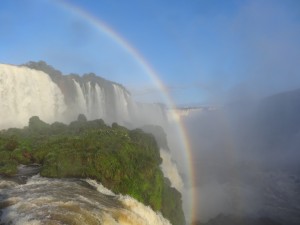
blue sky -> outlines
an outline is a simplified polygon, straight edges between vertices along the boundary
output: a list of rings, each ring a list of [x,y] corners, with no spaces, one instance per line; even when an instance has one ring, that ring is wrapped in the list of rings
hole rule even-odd
[[[182,105],[202,104],[247,96],[258,97],[289,89],[300,88],[300,2],[296,0],[183,0],[154,0],[150,1],[130,0],[125,1],[113,0],[102,1],[84,0],[68,0],[68,4],[75,5],[82,10],[104,22],[136,49],[157,72],[170,93],[175,103]],[[0,63],[21,64],[31,60],[43,60],[65,73],[73,72],[77,73],[94,72],[103,77],[124,84],[139,101],[160,101],[159,91],[150,80],[148,76],[134,58],[113,40],[93,27],[85,18],[61,7],[59,1],[33,0],[2,0],[0,10]]]

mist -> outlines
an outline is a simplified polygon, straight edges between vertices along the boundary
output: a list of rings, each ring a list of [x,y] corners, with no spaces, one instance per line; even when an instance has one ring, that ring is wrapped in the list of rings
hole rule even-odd
[[[300,220],[299,214],[300,200],[299,196],[300,180],[299,151],[300,141],[300,122],[299,118],[300,108],[300,89],[253,100],[245,98],[225,104],[213,110],[191,112],[189,116],[183,118],[189,136],[195,173],[195,185],[194,190],[197,195],[197,219],[202,222],[206,222],[220,215],[231,215],[246,218],[268,218],[280,224],[298,224]]]
[[[196,213],[197,220],[204,224],[267,224],[259,222],[259,218],[268,218],[272,220],[272,224],[300,224],[299,210],[300,204],[300,154],[299,150],[300,144],[300,99],[299,36],[299,3],[295,1],[248,1],[238,11],[223,24],[224,17],[215,17],[215,25],[222,24],[222,30],[215,26],[211,26],[220,32],[217,40],[226,42],[231,47],[230,51],[223,51],[221,43],[216,54],[207,54],[214,63],[215,71],[210,71],[210,77],[219,77],[214,81],[207,84],[206,95],[209,99],[205,103],[214,106],[215,110],[191,112],[188,116],[182,118],[186,128],[190,142],[195,176],[195,182],[194,187],[190,187],[196,194],[196,200],[197,204]],[[232,222],[232,217],[251,219],[257,219],[252,223]],[[232,51],[236,58],[229,60]]]

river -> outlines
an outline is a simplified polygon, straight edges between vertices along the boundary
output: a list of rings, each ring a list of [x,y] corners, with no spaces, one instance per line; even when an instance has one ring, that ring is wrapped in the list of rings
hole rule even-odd
[[[154,212],[151,208],[144,205],[129,196],[117,195],[113,193],[94,180],[70,178],[66,179],[53,179],[41,177],[38,173],[39,168],[36,164],[29,167],[25,166],[21,166],[17,175],[12,178],[8,178],[0,177],[0,225],[37,225],[41,224],[46,225],[61,225],[65,224],[80,225],[88,224],[89,225],[137,225],[150,225],[154,224],[159,225],[170,225],[169,221],[162,217],[160,213]]]

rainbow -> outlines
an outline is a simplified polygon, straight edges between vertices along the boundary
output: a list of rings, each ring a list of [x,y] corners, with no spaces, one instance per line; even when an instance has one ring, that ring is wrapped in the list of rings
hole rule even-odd
[[[166,88],[160,79],[159,75],[146,59],[144,58],[140,52],[136,49],[126,40],[119,34],[99,18],[91,14],[83,9],[72,3],[62,0],[50,1],[68,13],[71,13],[80,18],[89,24],[97,30],[108,37],[112,40],[119,46],[127,52],[131,56],[151,79],[156,86],[163,94],[164,100],[170,108],[174,108],[175,105]],[[184,149],[184,162],[188,162],[188,171],[189,179],[191,187],[194,187],[193,183],[194,181],[194,171],[192,163],[192,156],[186,131],[184,126],[182,122],[178,118],[177,123],[177,132],[181,139],[181,148]],[[194,193],[189,193],[188,199],[190,209],[186,210],[191,214],[186,216],[188,221],[194,221],[195,211],[195,204],[194,200],[195,198]]]

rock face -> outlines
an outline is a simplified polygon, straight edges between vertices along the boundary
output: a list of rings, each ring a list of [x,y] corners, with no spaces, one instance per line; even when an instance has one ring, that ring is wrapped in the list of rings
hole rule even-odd
[[[169,180],[164,177],[160,167],[162,160],[159,154],[159,147],[168,149],[165,132],[158,125],[164,126],[167,121],[165,106],[158,104],[147,104],[135,102],[128,91],[121,85],[104,79],[92,73],[81,76],[74,74],[64,75],[59,71],[43,62],[31,62],[21,66],[4,65],[0,63],[0,117],[4,119],[0,123],[0,174],[7,176],[17,174],[17,165],[37,163],[42,164],[41,175],[49,177],[88,177],[96,179],[115,192],[129,195],[159,211],[174,224],[184,224],[181,195],[175,188],[171,187]],[[131,127],[144,127],[150,134],[146,134],[141,130],[126,130]],[[29,126],[23,129],[17,129],[27,125],[29,119]],[[108,124],[112,124],[112,128],[104,124],[104,120]],[[16,127],[5,131],[1,129]],[[126,125],[127,129],[117,124]],[[76,122],[72,121],[79,116]]]
[[[141,124],[146,121],[152,124],[158,124],[162,122],[166,119],[164,109],[160,104],[144,104],[135,102],[132,98],[128,90],[120,84],[107,80],[92,73],[85,74],[82,76],[75,74],[64,75],[59,71],[56,70],[52,67],[41,61],[42,62],[30,62],[24,66],[47,73],[55,84],[59,87],[64,96],[64,99],[67,107],[66,114],[70,118],[75,119],[77,115],[81,113],[87,116],[88,119],[94,119],[101,118],[108,122],[129,123]]]
[[[84,114],[89,120],[103,118],[107,123],[117,122],[120,124],[130,124],[139,125],[147,123],[154,124],[161,124],[166,120],[165,111],[162,105],[137,103],[131,98],[130,94],[122,85],[106,80],[91,73],[80,76],[76,74],[63,75],[61,72],[48,65],[44,62],[31,62],[21,66],[16,66],[0,64],[0,117],[7,119],[0,121],[0,129],[11,127],[24,127],[31,116],[38,116],[43,120],[50,123],[55,121],[68,122],[72,121],[80,114]]]

